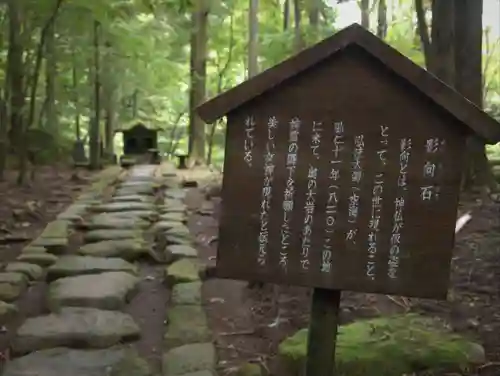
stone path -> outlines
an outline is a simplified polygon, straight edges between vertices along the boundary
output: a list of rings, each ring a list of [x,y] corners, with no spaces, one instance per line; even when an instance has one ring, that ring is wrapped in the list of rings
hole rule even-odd
[[[120,174],[116,170],[84,194],[55,221],[48,224],[43,234],[24,249],[17,261],[8,265],[0,275],[0,319],[4,322],[16,314],[16,305],[12,303],[35,281],[45,280],[48,285],[45,296],[47,312],[42,315],[26,319],[18,329],[11,343],[11,351],[14,358],[5,365],[1,376],[61,376],[65,375],[80,376],[215,376],[216,353],[201,300],[201,268],[190,232],[186,226],[187,218],[186,207],[183,201],[185,193],[172,166],[164,164],[134,166],[122,179],[109,199],[103,198],[103,192]],[[82,230],[81,245],[75,250],[70,249],[68,239],[75,228]],[[150,295],[168,287],[172,291],[168,308],[166,298],[153,299],[159,295]],[[160,364],[155,364],[145,353],[159,352]],[[156,323],[153,337],[143,329]],[[138,314],[146,309],[154,311],[145,319]],[[152,347],[144,351],[144,345]]]

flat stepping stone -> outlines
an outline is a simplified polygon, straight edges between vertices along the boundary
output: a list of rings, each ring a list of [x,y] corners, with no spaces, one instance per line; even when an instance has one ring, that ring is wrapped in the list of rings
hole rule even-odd
[[[215,347],[212,343],[208,342],[206,343],[199,343],[180,346],[170,350],[163,356],[162,363],[163,376],[185,376],[188,374],[198,372],[206,372],[198,375],[203,375],[208,372],[215,372],[216,362],[216,352]]]
[[[123,308],[128,300],[132,297],[134,291],[139,281],[137,277],[125,272],[107,272],[105,273],[61,278],[53,282],[49,285],[48,298],[48,306],[51,312],[57,312],[63,307],[90,307],[111,310],[119,310]]]
[[[22,254],[29,253],[47,253],[47,249],[45,247],[39,246],[27,245],[29,246],[24,247],[21,251]]]
[[[0,300],[7,302],[12,302],[18,299],[22,293],[26,290],[27,286],[25,285],[18,285],[9,283],[1,282],[0,285]]]
[[[45,228],[40,236],[46,238],[67,238],[71,224],[68,220],[57,220],[49,223]]]
[[[136,195],[120,196],[112,197],[110,202],[140,202],[144,203],[144,202],[148,203],[152,202],[152,198],[149,196],[140,195],[134,194]]]
[[[124,196],[128,196],[136,194],[146,195],[153,196],[154,194],[154,188],[149,186],[128,186],[126,187],[122,187],[117,189],[114,194],[115,197]]]
[[[48,268],[48,272],[47,279],[50,281],[60,278],[88,274],[96,274],[113,271],[121,271],[129,273],[133,275],[137,275],[138,271],[137,267],[121,258],[111,258],[88,256],[67,255],[69,256],[61,256],[55,264]]]
[[[140,329],[131,316],[121,312],[78,307],[80,308],[64,308],[59,312],[33,318],[28,318],[19,328],[11,345],[14,354],[24,354],[39,350],[58,347],[81,348],[107,348],[124,341],[134,340],[140,337]]]
[[[154,224],[152,228],[154,232],[163,232],[177,226],[181,226],[184,224],[180,221],[170,220],[160,220],[160,221]]]
[[[5,269],[6,272],[11,272],[23,274],[31,281],[36,280],[40,280],[43,278],[44,272],[43,268],[39,265],[31,263],[21,262],[11,262],[13,263],[8,263]]]
[[[186,191],[184,189],[180,188],[172,188],[165,190],[164,195],[166,198],[170,198],[174,199],[181,200],[185,199],[186,195]]]
[[[166,281],[168,285],[174,285],[180,283],[194,282],[200,280],[199,273],[199,262],[195,259],[182,259],[177,261],[166,267]]]
[[[68,243],[68,238],[51,238],[39,237],[33,241],[30,245],[35,246],[40,246],[46,248],[48,252],[53,254],[58,255],[65,253],[67,249]]]
[[[188,245],[181,245],[175,244],[167,246],[165,250],[165,254],[166,262],[169,263],[176,261],[182,258],[194,258],[198,257],[198,253],[196,249]]]
[[[26,286],[28,283],[28,278],[25,274],[17,272],[1,272],[0,275],[0,283],[7,283],[17,285],[21,285]]]
[[[108,212],[123,212],[135,210],[153,210],[155,206],[151,203],[131,202],[113,202],[115,203],[102,204],[98,206],[92,208],[92,212],[101,212],[99,213]]]
[[[92,243],[97,242],[108,240],[116,240],[129,239],[140,238],[143,232],[138,229],[134,231],[129,229],[102,229],[100,230],[93,230],[85,233],[84,238],[84,242],[88,243]]]
[[[114,347],[114,348],[95,350],[80,350],[64,348],[57,348],[38,351],[25,356],[14,359],[5,364],[2,376],[152,376],[154,375],[146,360],[140,358],[136,351],[122,347]]]
[[[135,260],[149,253],[149,245],[142,239],[128,239],[126,240],[110,240],[87,244],[79,248],[77,254],[100,257],[119,257],[129,261]]]
[[[202,284],[199,280],[195,282],[181,283],[177,284],[173,287],[172,292],[171,302],[174,306],[181,305],[202,305],[201,290]]]
[[[187,220],[187,215],[183,212],[167,212],[160,215],[159,218],[160,221],[173,221],[185,223]]]
[[[211,332],[209,329],[206,315],[204,309],[201,305],[180,305],[169,308],[167,318],[168,325],[164,336],[166,348],[171,348],[193,343],[207,342],[211,340]]]
[[[42,267],[46,267],[51,265],[57,261],[58,257],[52,254],[46,253],[22,253],[21,255],[17,257],[17,261],[36,264]]]
[[[110,214],[98,214],[100,215],[94,216],[87,221],[79,225],[79,227],[89,230],[116,229],[143,229],[149,227],[150,223],[146,221],[139,218],[134,218],[118,217],[114,215]]]
[[[150,210],[130,210],[130,211],[107,213],[98,214],[101,215],[105,214],[103,215],[113,216],[118,219],[122,218],[133,219],[141,219],[149,221],[152,221],[158,217],[158,213],[154,211]]]

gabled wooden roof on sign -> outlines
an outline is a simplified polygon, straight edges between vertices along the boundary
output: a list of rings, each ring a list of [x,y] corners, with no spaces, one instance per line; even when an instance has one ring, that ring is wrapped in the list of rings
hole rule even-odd
[[[500,124],[479,108],[456,91],[388,45],[358,24],[353,24],[330,37],[216,97],[209,100],[197,108],[198,115],[207,123],[211,123],[227,114],[256,97],[268,91],[328,58],[343,51],[347,47],[351,45],[357,45],[384,64],[389,69],[399,76],[407,81],[415,88],[451,114],[455,118],[466,125],[474,132],[489,141],[495,143],[500,141]]]

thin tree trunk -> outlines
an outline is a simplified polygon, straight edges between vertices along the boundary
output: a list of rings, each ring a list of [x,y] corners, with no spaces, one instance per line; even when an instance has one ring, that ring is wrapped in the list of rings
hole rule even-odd
[[[97,20],[93,22],[94,54],[94,73],[93,77],[94,81],[94,114],[90,126],[90,137],[89,141],[90,151],[90,169],[96,170],[100,168],[100,156],[101,152],[100,143],[100,90],[100,77],[99,73],[100,67],[100,55],[99,44],[100,24]]]
[[[378,19],[377,26],[377,36],[381,39],[385,39],[387,35],[387,31],[388,27],[387,22],[387,7],[386,0],[378,0],[378,6],[377,15]]]
[[[370,0],[359,0],[359,5],[361,12],[361,24],[364,28],[369,29],[370,27]]]
[[[290,23],[290,0],[285,0],[283,7],[283,30],[285,31],[289,29]]]
[[[432,59],[431,42],[429,34],[428,27],[425,15],[425,10],[423,4],[423,0],[415,0],[415,7],[417,18],[417,26],[423,52],[424,53],[425,63],[428,70],[431,71],[432,63]]]
[[[207,53],[209,0],[199,0],[193,15],[193,32],[191,44],[191,82],[189,132],[189,156],[191,165],[201,165],[205,163],[205,124],[195,111],[196,107],[205,101],[206,91],[206,67]]]
[[[305,47],[301,28],[302,28],[301,15],[301,10],[300,1],[298,0],[294,0],[294,27],[295,35],[294,39],[295,51],[297,53],[301,51]]]
[[[249,0],[249,31],[248,54],[248,77],[250,78],[258,74],[258,14],[259,0]]]

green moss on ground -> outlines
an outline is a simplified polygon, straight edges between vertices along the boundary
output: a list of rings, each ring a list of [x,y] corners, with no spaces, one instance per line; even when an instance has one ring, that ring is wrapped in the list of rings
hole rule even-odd
[[[484,351],[481,346],[447,330],[444,324],[435,319],[424,317],[414,314],[408,314],[355,322],[339,328],[336,356],[336,368],[339,376],[398,376],[424,370],[447,369],[463,369],[472,363],[484,363]],[[279,354],[294,374],[300,374],[305,360],[308,330],[304,328],[281,343],[279,349]]]

